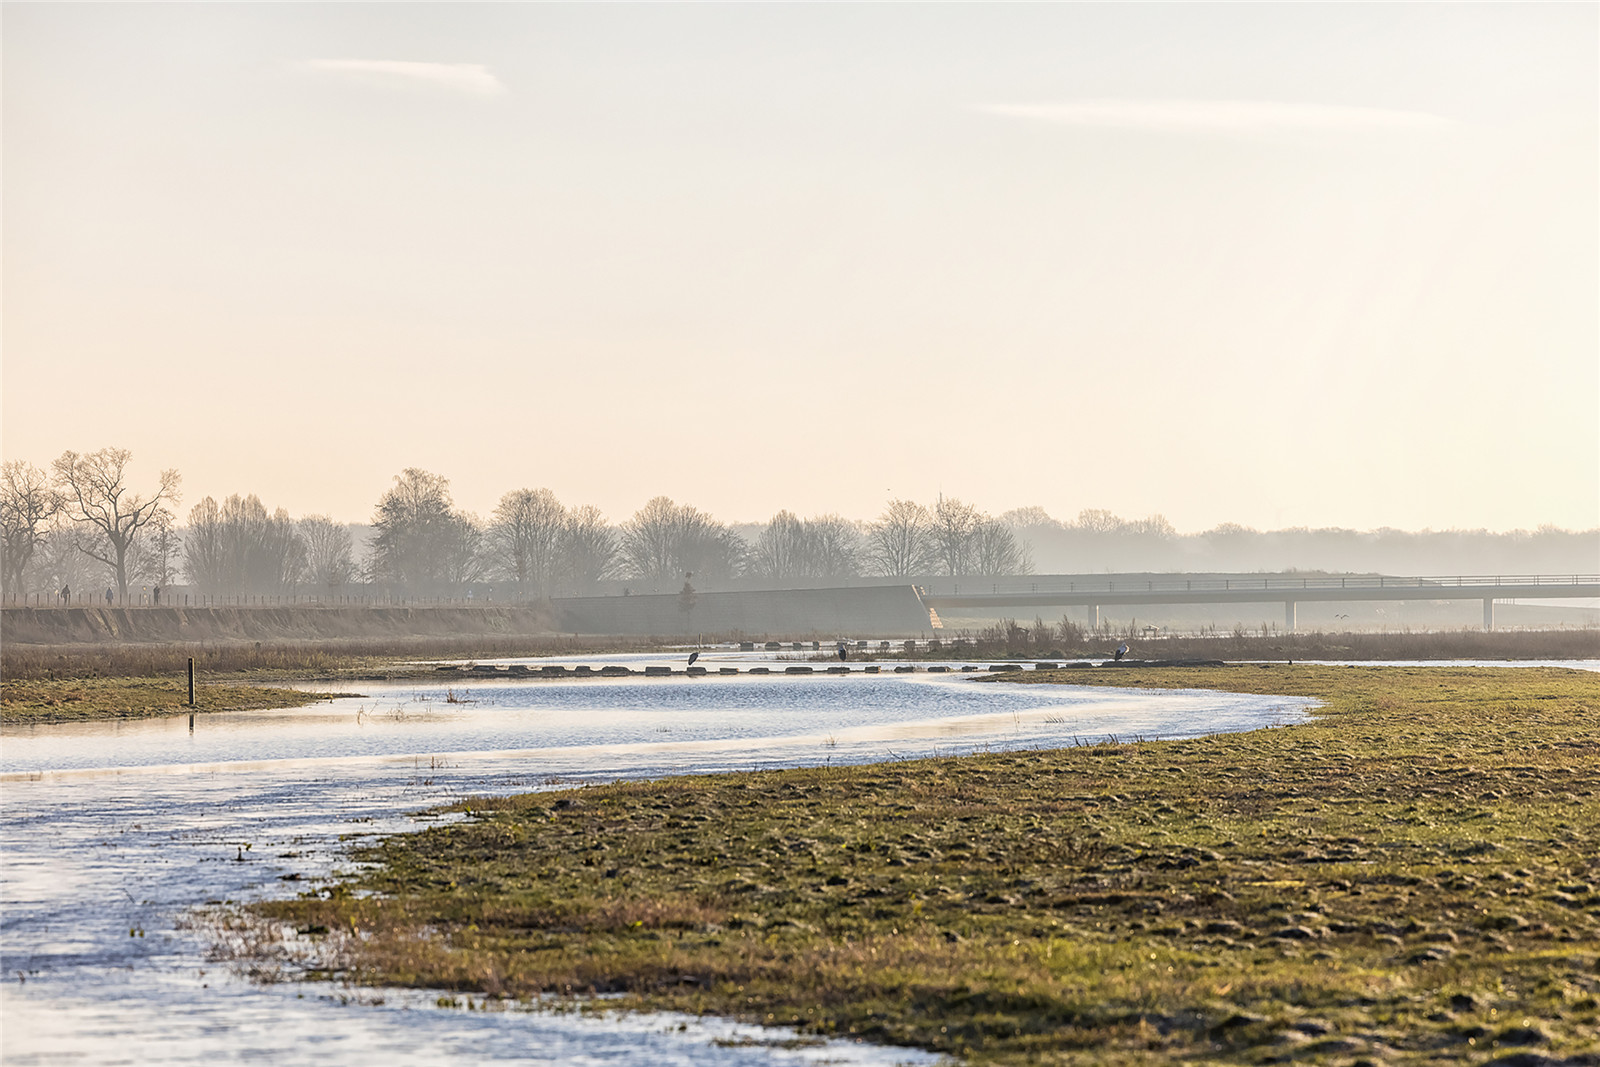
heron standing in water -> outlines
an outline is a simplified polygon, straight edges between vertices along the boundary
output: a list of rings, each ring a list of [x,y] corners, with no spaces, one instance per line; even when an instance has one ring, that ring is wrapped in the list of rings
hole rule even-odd
[[[845,661],[847,657],[847,649],[845,643],[841,641],[838,645],[837,652],[838,657],[841,662]]]

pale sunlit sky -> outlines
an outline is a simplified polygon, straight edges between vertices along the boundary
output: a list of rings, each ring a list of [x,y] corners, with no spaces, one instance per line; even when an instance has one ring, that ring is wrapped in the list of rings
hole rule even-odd
[[[1600,8],[1592,4],[1446,5],[5,5],[3,18],[3,455],[44,464],[66,449],[128,446],[145,485],[165,466],[183,471],[184,502],[254,491],[270,506],[361,522],[399,469],[416,465],[449,477],[459,505],[486,514],[507,489],[548,486],[567,504],[596,503],[616,522],[662,492],[730,521],[762,521],[778,509],[873,518],[889,498],[955,495],[994,512],[1034,503],[1065,519],[1085,508],[1167,516],[1181,531],[1213,526],[1593,527],[1600,523]]]

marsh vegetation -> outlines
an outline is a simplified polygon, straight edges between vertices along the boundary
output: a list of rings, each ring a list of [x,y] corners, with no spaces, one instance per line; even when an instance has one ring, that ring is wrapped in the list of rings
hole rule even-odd
[[[1031,673],[1028,682],[1199,688],[1318,697],[1325,705],[1308,725],[1197,739],[633,783],[466,802],[467,820],[360,849],[361,871],[292,900],[259,905],[260,921],[285,924],[324,951],[321,967],[363,982],[438,988],[499,998],[618,992],[626,1004],[705,1012],[951,1052],[981,1063],[1178,1061],[1477,1062],[1521,1048],[1568,1056],[1600,1050],[1600,676],[1562,669],[1285,666]]]

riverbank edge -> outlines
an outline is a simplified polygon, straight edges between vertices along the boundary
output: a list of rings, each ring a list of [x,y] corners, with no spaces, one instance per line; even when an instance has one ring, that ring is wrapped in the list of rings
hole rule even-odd
[[[18,728],[54,724],[139,719],[188,714],[208,715],[242,711],[301,707],[347,695],[309,691],[282,685],[258,685],[240,681],[197,683],[194,706],[189,705],[186,679],[120,677],[98,678],[6,680],[0,687],[0,735]]]
[[[327,967],[354,980],[502,996],[611,991],[635,1006],[706,1012],[953,1053],[977,1062],[1069,1062],[1091,1049],[1099,1062],[1262,1061],[1287,1049],[1308,1062],[1347,1062],[1365,1052],[1392,1061],[1483,1063],[1495,1047],[1600,1053],[1596,1010],[1600,796],[1600,678],[1548,668],[1251,667],[1199,672],[1126,670],[1028,675],[1026,681],[1315,696],[1324,702],[1307,725],[1189,740],[632,783],[468,802],[469,822],[389,839],[354,856],[381,866],[254,912],[323,945]],[[1515,825],[1518,837],[1501,841],[1485,829]]]

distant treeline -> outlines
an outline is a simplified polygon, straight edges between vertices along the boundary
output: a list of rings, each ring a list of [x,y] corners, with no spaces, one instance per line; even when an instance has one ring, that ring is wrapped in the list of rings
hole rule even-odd
[[[111,590],[118,598],[183,583],[202,596],[346,593],[355,587],[413,596],[454,596],[492,585],[502,598],[591,594],[628,581],[645,590],[676,591],[682,583],[712,588],[737,580],[803,585],[873,576],[966,575],[992,577],[1048,572],[1313,570],[1421,574],[1594,572],[1600,569],[1600,530],[1512,532],[1298,529],[1263,532],[1229,524],[1198,534],[1180,534],[1160,515],[1132,521],[1092,508],[1065,522],[1034,506],[991,516],[954,497],[928,504],[894,499],[874,521],[856,521],[832,514],[804,518],[783,510],[763,524],[732,525],[661,495],[623,521],[613,524],[593,506],[566,506],[547,488],[506,492],[490,516],[479,517],[455,507],[446,478],[413,467],[403,471],[377,500],[369,527],[351,527],[322,514],[295,518],[282,508],[271,510],[254,494],[202,499],[179,522],[179,472],[163,471],[153,492],[137,493],[129,481],[127,449],[105,449],[89,454],[65,453],[46,470],[23,461],[6,461],[0,493],[0,559],[7,594],[53,597]]]

